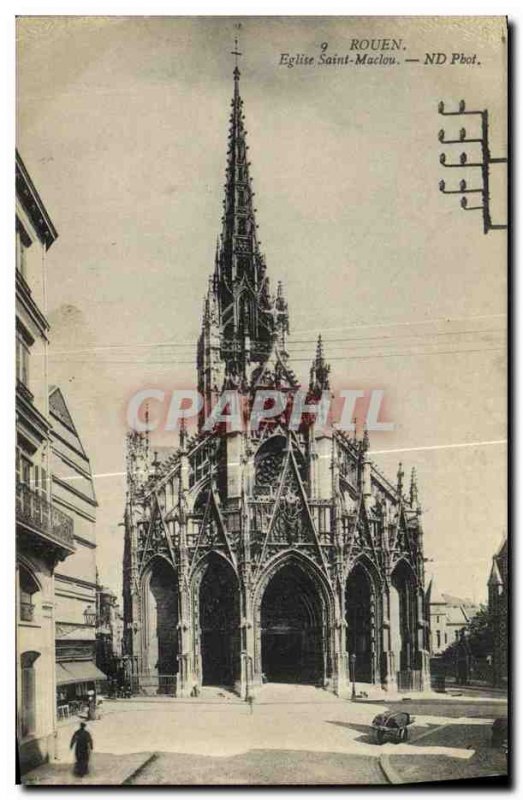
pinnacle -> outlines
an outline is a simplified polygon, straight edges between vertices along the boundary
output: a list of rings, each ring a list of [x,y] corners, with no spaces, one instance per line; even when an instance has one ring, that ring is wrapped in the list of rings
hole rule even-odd
[[[249,173],[250,169],[244,124],[243,103],[239,93],[239,68],[234,68],[234,92],[230,107],[221,234],[216,245],[214,283],[209,285],[210,304],[215,304],[208,314],[212,312],[225,342],[234,343],[233,348],[222,348],[220,358],[222,366],[214,362],[215,356],[203,356],[201,370],[218,369],[225,381],[233,374],[249,375],[268,359],[274,337],[278,338],[282,357],[286,359],[285,336],[288,332],[288,312],[282,284],[278,284],[276,297],[270,294],[265,261],[260,251],[261,242],[257,238],[256,212],[252,179]],[[241,347],[239,343],[249,341],[249,347]],[[200,374],[201,382],[206,384],[207,378]],[[235,346],[240,356],[232,354]]]

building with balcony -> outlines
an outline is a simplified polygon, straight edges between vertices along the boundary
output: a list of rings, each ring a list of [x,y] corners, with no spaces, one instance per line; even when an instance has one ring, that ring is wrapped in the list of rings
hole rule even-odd
[[[73,520],[75,553],[56,568],[54,582],[56,640],[56,678],[57,706],[60,714],[68,715],[70,710],[86,699],[88,690],[93,689],[97,681],[105,680],[105,675],[96,667],[96,614],[97,600],[96,535],[95,528],[97,503],[90,463],[61,389],[52,385],[49,392],[49,407],[51,452],[50,459],[52,505]]]
[[[46,284],[47,252],[57,237],[57,232],[18,152],[16,158],[16,540],[17,732],[19,763],[22,772],[46,759],[52,754],[56,728],[54,614],[54,572],[56,567],[75,551],[72,517],[52,504],[49,476],[50,438],[47,374],[47,350],[49,342],[49,327],[46,317]]]

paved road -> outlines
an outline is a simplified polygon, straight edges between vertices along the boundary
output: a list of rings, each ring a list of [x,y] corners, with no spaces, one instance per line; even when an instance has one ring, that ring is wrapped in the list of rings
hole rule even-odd
[[[213,758],[197,756],[188,757],[179,754],[167,753],[158,754],[130,783],[134,785],[176,785],[261,785],[282,784],[286,785],[319,784],[387,784],[377,757],[350,755],[309,751],[277,750],[252,750],[246,753],[228,758]]]
[[[491,725],[482,725],[452,724],[435,730],[422,738],[417,746],[428,748],[426,754],[422,752],[415,758],[403,754],[397,755],[391,754],[387,756],[388,760],[394,771],[388,776],[402,782],[414,782],[441,781],[507,776],[507,759],[502,749],[491,747]],[[430,750],[442,744],[446,748],[457,747],[470,749],[472,756],[468,759],[459,759],[433,754]]]
[[[461,726],[489,731],[493,719],[506,713],[506,704],[497,700],[448,700],[348,702],[314,687],[271,686],[267,685],[252,709],[233,695],[222,692],[193,700],[149,698],[104,702],[104,717],[89,724],[95,747],[92,782],[111,773],[111,760],[120,765],[129,754],[155,755],[154,759],[130,780],[135,784],[269,784],[335,784],[384,783],[385,778],[380,768],[380,757],[389,754],[400,757],[409,766],[430,756],[432,772],[438,763],[440,773],[454,764],[465,774],[471,754]],[[375,743],[370,725],[375,714],[397,707],[416,715],[410,743],[397,745],[388,742],[381,747]],[[62,778],[71,775],[69,741],[76,721],[60,727],[58,740],[59,763],[55,766]],[[416,735],[435,735],[443,724],[448,732],[431,741],[427,736],[417,745]],[[52,766],[42,777],[41,783],[57,783]],[[490,764],[478,763],[477,770],[490,769]]]

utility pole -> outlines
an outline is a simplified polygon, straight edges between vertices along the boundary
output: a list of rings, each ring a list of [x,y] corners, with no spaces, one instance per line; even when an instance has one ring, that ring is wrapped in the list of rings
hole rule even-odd
[[[489,119],[488,110],[479,111],[466,109],[465,101],[461,100],[456,111],[447,111],[442,100],[438,106],[438,114],[449,117],[458,117],[473,116],[481,118],[481,134],[475,137],[467,138],[467,131],[463,126],[460,130],[458,138],[445,139],[445,130],[441,129],[438,135],[438,140],[445,145],[468,144],[480,144],[481,154],[478,161],[469,161],[466,151],[461,152],[458,163],[448,163],[446,153],[441,153],[439,161],[443,167],[461,169],[476,168],[481,170],[481,187],[469,188],[465,179],[460,180],[458,189],[447,189],[444,179],[440,181],[439,186],[441,192],[445,194],[461,194],[461,209],[468,211],[482,210],[484,235],[493,230],[507,229],[508,224],[496,224],[492,222],[490,204],[490,165],[500,163],[507,163],[507,158],[491,156],[489,144]],[[467,194],[480,194],[481,204],[473,206],[469,205]]]

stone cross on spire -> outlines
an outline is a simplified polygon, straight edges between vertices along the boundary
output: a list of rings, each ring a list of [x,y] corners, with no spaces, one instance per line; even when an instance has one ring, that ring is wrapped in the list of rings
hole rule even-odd
[[[234,73],[236,77],[237,71],[239,75],[238,58],[241,57],[242,53],[239,49],[239,32],[241,29],[241,23],[237,23],[235,26],[238,32],[235,36],[234,43],[234,50],[230,52],[235,58],[235,68]]]

